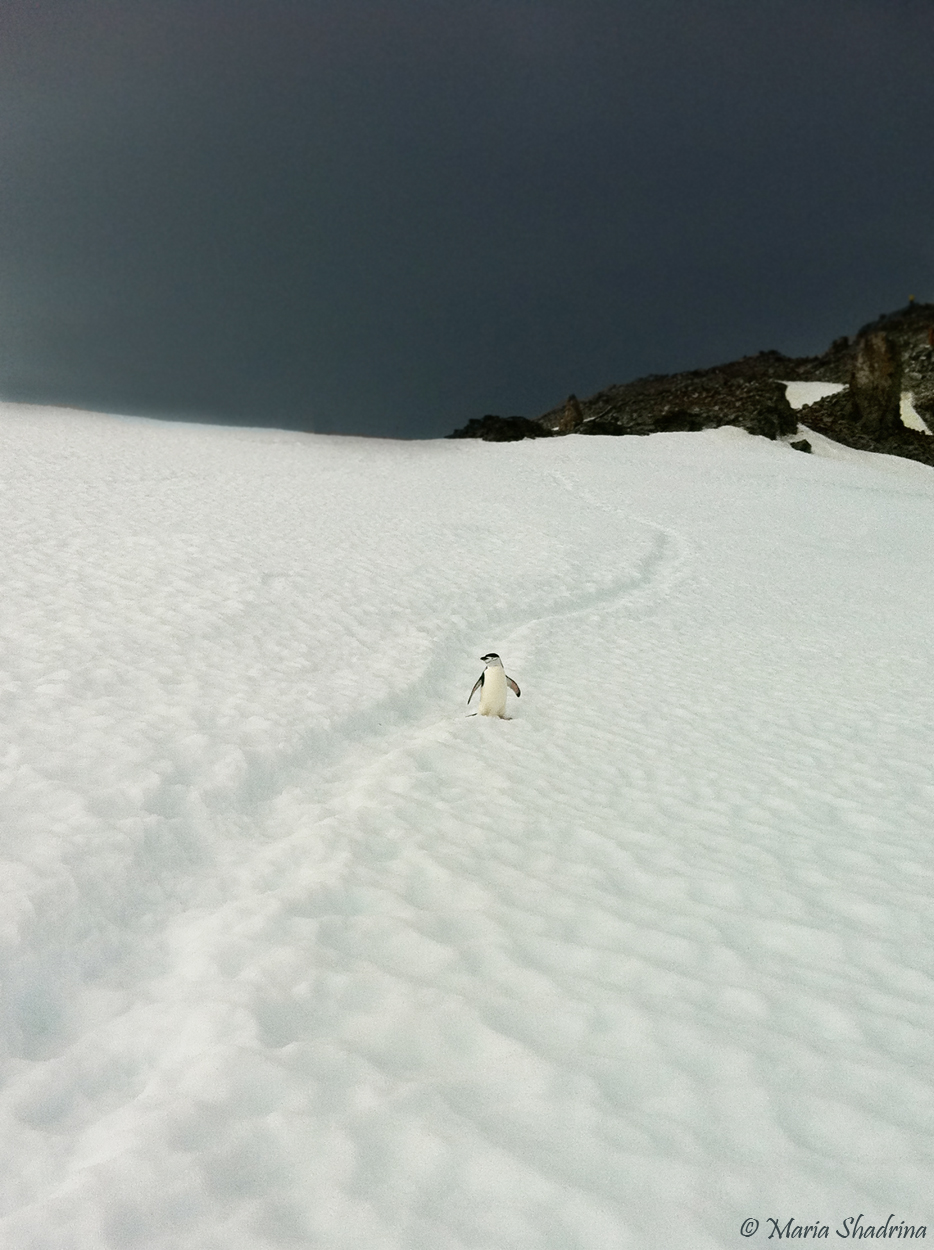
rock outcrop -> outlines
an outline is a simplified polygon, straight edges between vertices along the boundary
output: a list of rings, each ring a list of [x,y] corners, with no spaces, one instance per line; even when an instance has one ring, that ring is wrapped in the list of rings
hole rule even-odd
[[[862,450],[910,458],[934,466],[934,437],[904,426],[885,436],[879,437],[868,434],[863,430],[851,396],[848,391],[841,391],[799,410],[796,416],[809,429],[842,444]]]
[[[912,302],[904,308],[881,316],[873,322],[862,327],[854,339],[854,344],[876,333],[884,333],[896,343],[901,354],[902,370],[901,389],[912,394],[915,408],[930,428],[934,430],[934,304]],[[849,381],[848,376],[829,380]]]
[[[579,401],[575,395],[571,393],[565,402],[564,411],[555,428],[555,432],[566,433],[571,432],[579,428],[585,418]]]
[[[752,433],[773,439],[797,430],[796,417],[788,402],[782,382],[771,379],[725,376],[709,370],[705,373],[648,378],[626,385],[608,388],[577,407],[580,415],[574,425],[569,422],[569,404],[554,425],[552,413],[541,418],[542,424],[558,433],[642,435],[658,432],[697,430],[725,425],[738,425]]]
[[[489,414],[483,417],[470,419],[467,425],[446,436],[448,438],[471,438],[497,442],[519,441],[526,438],[552,437],[553,432],[539,422],[519,416],[504,417]]]
[[[903,427],[900,415],[900,406],[903,367],[899,345],[893,337],[881,330],[863,336],[859,339],[850,376],[849,395],[853,411],[853,417],[860,432],[875,440],[893,437]]]
[[[769,350],[722,365],[671,375],[653,375],[610,387],[582,400],[573,395],[534,421],[518,417],[483,417],[448,437],[477,437],[497,441],[565,434],[643,435],[657,432],[711,428],[729,424],[772,439],[796,433],[798,417],[810,428],[853,447],[911,457],[934,465],[934,437],[904,428],[899,415],[900,392],[911,392],[915,410],[934,431],[934,305],[911,301],[905,308],[881,316],[851,336],[838,337],[821,356],[791,357]],[[796,381],[835,382],[849,388],[796,413],[790,408],[783,383]]]

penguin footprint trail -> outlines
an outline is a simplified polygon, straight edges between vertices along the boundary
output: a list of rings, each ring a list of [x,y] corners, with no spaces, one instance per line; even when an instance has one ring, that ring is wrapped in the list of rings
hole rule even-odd
[[[506,715],[507,687],[519,698],[521,694],[520,688],[514,680],[506,675],[502,661],[497,653],[489,653],[481,658],[486,666],[474,685],[467,700],[469,706],[475,692],[480,689],[480,698],[478,711],[480,715],[509,719]]]

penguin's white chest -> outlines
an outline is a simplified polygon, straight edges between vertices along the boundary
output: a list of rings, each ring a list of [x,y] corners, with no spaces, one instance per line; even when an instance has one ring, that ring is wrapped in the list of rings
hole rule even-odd
[[[480,694],[479,715],[501,717],[505,716],[507,689],[505,671],[501,666],[489,667],[485,670],[483,683]]]

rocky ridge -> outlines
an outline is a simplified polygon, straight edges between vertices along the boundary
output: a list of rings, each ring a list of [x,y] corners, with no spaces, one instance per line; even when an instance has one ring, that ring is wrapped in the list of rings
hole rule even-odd
[[[934,437],[905,427],[898,417],[899,394],[910,392],[916,411],[934,431],[934,304],[911,302],[903,309],[882,315],[852,336],[838,337],[822,355],[796,358],[771,350],[718,366],[669,375],[653,375],[604,389],[584,400],[573,396],[533,421],[519,417],[484,416],[447,437],[502,441],[569,434],[642,435],[658,432],[738,425],[751,433],[773,439],[797,433],[799,419],[805,426],[834,440],[861,449],[905,456],[934,465]],[[848,388],[797,411],[790,407],[783,383],[800,381],[845,384]]]

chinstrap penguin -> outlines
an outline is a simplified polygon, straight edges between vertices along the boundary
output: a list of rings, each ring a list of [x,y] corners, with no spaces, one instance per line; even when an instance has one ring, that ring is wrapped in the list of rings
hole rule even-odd
[[[517,684],[506,675],[500,657],[493,652],[481,657],[486,666],[471,691],[467,701],[468,705],[479,687],[480,690],[479,715],[505,718],[507,686],[519,697],[521,692]]]

